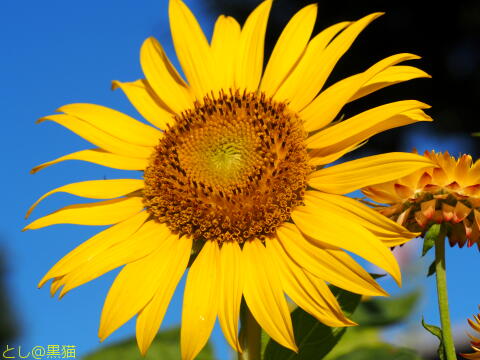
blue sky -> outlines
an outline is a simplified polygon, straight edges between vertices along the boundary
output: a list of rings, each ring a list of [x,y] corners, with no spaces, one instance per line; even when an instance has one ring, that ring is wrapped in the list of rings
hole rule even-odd
[[[170,57],[174,58],[168,30],[167,0],[145,0],[138,2],[119,0],[85,0],[81,2],[44,0],[40,1],[6,0],[2,5],[0,21],[2,85],[0,89],[0,96],[3,112],[3,134],[1,143],[3,158],[3,175],[0,179],[3,190],[2,221],[0,225],[0,249],[6,254],[8,292],[20,325],[21,336],[17,343],[28,349],[36,345],[59,344],[77,344],[79,356],[100,347],[96,336],[102,303],[116,272],[111,273],[72,292],[60,301],[50,298],[47,287],[38,291],[36,285],[45,272],[66,253],[100,229],[96,228],[62,225],[21,233],[21,228],[26,225],[23,215],[33,201],[49,190],[67,183],[85,180],[131,176],[125,172],[77,162],[65,162],[30,176],[29,171],[33,166],[65,154],[90,147],[88,143],[61,127],[51,123],[35,125],[35,120],[44,115],[51,114],[61,105],[74,102],[91,102],[111,107],[140,118],[120,91],[111,92],[110,85],[112,80],[130,81],[142,77],[138,56],[142,40],[153,34],[160,39]],[[471,286],[479,255],[476,249],[466,250],[451,249],[447,252],[450,264],[449,282],[453,317],[455,321],[462,322],[473,313],[480,302],[479,290]],[[471,139],[454,135],[444,138],[430,136],[428,127],[414,125],[401,150],[409,151],[415,145],[419,150],[428,149],[449,150],[454,153],[468,152]],[[67,195],[54,195],[37,208],[32,216],[39,216],[77,200]],[[186,1],[197,15],[207,34],[211,33],[214,17],[206,13],[206,3],[198,1]],[[427,319],[433,322],[437,321],[433,280],[422,283],[427,293],[424,309]],[[179,323],[182,285],[175,296],[163,325],[167,326]],[[213,336],[219,358],[226,359],[228,352],[218,326]],[[114,334],[107,343],[133,335],[135,325],[131,322]],[[388,282],[386,288],[394,288]]]

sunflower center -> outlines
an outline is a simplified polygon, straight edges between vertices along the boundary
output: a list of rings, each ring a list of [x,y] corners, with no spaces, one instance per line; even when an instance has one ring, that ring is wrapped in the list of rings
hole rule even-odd
[[[187,111],[176,117],[175,125],[168,128],[157,146],[144,175],[145,180],[144,201],[147,209],[157,221],[166,223],[173,232],[191,235],[197,240],[236,241],[240,243],[257,238],[263,239],[273,236],[277,227],[290,219],[291,210],[302,203],[308,173],[312,170],[308,163],[308,155],[304,142],[306,135],[299,117],[288,109],[286,105],[254,93],[222,92],[216,97],[205,97],[203,104],[196,103],[195,108]]]

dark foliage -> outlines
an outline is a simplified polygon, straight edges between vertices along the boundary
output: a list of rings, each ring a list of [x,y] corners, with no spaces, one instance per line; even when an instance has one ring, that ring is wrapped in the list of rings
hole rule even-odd
[[[14,339],[17,334],[14,324],[12,311],[10,305],[8,301],[8,292],[5,285],[3,280],[5,273],[5,265],[3,259],[2,253],[0,253],[0,313],[0,344],[5,344]]]

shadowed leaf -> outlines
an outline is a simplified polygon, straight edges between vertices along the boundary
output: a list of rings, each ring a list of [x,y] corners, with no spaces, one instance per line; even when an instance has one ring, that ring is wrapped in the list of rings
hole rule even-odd
[[[313,317],[298,307],[292,313],[292,319],[296,343],[299,349],[298,354],[283,347],[271,339],[266,346],[264,356],[264,360],[295,360],[322,359],[338,342],[345,332],[346,328],[331,328],[319,322]],[[350,317],[353,312],[359,304],[361,297],[360,295],[351,293],[333,286],[329,286],[336,297],[346,316]]]
[[[426,324],[423,318],[422,319],[422,326],[429,332],[435,336],[440,340],[439,347],[437,353],[439,357],[440,360],[446,360],[445,350],[444,348],[442,331],[439,327],[432,325]]]

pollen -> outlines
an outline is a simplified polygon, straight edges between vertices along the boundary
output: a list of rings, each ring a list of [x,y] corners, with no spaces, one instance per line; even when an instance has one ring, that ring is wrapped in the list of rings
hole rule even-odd
[[[176,117],[175,125],[168,128],[156,147],[145,173],[144,203],[151,216],[159,222],[166,223],[172,232],[188,235],[199,241],[213,240],[218,242],[235,241],[242,243],[248,240],[269,238],[274,234],[277,227],[290,219],[291,210],[302,203],[308,175],[312,170],[308,162],[308,154],[304,141],[307,135],[303,128],[301,119],[283,103],[274,101],[263,94],[232,92],[226,93],[222,91],[218,96],[207,96],[193,108]]]

